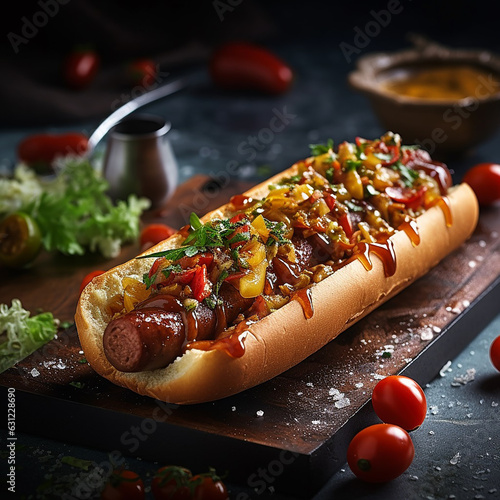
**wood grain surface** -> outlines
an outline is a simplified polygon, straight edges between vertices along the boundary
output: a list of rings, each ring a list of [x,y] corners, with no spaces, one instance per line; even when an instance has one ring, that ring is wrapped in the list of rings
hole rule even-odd
[[[500,207],[482,211],[479,224],[471,239],[422,278],[345,332],[332,342],[297,366],[268,382],[238,395],[212,403],[181,407],[146,398],[116,386],[98,376],[85,361],[74,326],[60,332],[57,338],[0,376],[0,385],[18,390],[18,426],[20,430],[152,460],[171,461],[195,468],[210,464],[229,473],[232,480],[250,486],[258,479],[258,470],[268,470],[274,487],[306,496],[323,485],[327,478],[345,462],[345,451],[350,437],[363,425],[375,421],[370,402],[371,391],[378,380],[390,374],[406,373],[424,385],[438,374],[440,368],[460,352],[498,312],[500,301]],[[65,257],[57,255],[41,255],[30,271],[1,275],[0,302],[7,303],[17,296],[29,310],[45,309],[64,321],[73,319],[81,279],[89,270],[112,267],[139,253],[138,245],[129,245],[115,261],[104,261],[96,257]],[[176,227],[183,225],[192,210],[201,214],[224,203],[230,195],[249,188],[241,182],[220,187],[205,177],[196,177],[181,186],[167,205],[161,210],[146,214],[144,221],[163,221]],[[37,413],[37,420],[30,419],[34,407]]]

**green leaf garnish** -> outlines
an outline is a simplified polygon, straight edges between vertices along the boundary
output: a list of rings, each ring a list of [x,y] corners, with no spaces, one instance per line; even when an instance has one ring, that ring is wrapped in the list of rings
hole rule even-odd
[[[400,175],[403,182],[406,187],[413,187],[415,180],[419,178],[419,173],[415,170],[409,168],[404,165],[399,161],[392,165],[391,164],[391,168],[399,172]]]
[[[309,145],[310,151],[313,156],[318,156],[329,152],[334,147],[334,143],[333,139],[328,139],[327,143],[325,144],[311,144]]]

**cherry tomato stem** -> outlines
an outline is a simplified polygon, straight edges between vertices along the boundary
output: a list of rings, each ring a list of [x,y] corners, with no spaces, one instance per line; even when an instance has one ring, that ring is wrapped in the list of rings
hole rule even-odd
[[[112,472],[110,477],[101,493],[100,500],[144,500],[145,494],[144,483],[138,474],[133,471],[125,469],[120,469]]]
[[[414,459],[414,446],[409,434],[399,426],[384,423],[370,426],[362,430],[354,437],[349,445],[347,453],[348,464],[353,473],[363,481],[374,483],[386,482],[395,479],[408,469]]]

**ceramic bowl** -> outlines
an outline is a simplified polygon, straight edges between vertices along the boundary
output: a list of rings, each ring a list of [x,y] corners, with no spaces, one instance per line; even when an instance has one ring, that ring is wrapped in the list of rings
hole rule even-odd
[[[391,53],[377,53],[369,54],[358,59],[356,69],[347,76],[351,87],[363,93],[368,99],[382,126],[387,130],[399,133],[406,144],[418,144],[439,158],[460,155],[489,138],[496,132],[500,124],[500,88],[495,87],[493,95],[484,96],[500,78],[500,58],[494,54],[484,50],[460,49],[451,49],[417,37],[414,41],[414,48]],[[405,96],[389,90],[384,86],[391,80],[425,68],[447,67],[451,65],[463,65],[476,68],[486,72],[488,77],[479,79],[473,95],[459,99],[430,99]]]

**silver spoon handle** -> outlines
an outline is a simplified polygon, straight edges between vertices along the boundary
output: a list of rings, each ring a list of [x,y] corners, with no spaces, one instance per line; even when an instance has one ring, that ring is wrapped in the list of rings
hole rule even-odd
[[[109,130],[121,120],[139,108],[176,92],[186,87],[187,83],[186,79],[178,79],[139,96],[129,101],[109,115],[94,131],[89,138],[87,154],[90,155],[96,146],[109,131]]]

